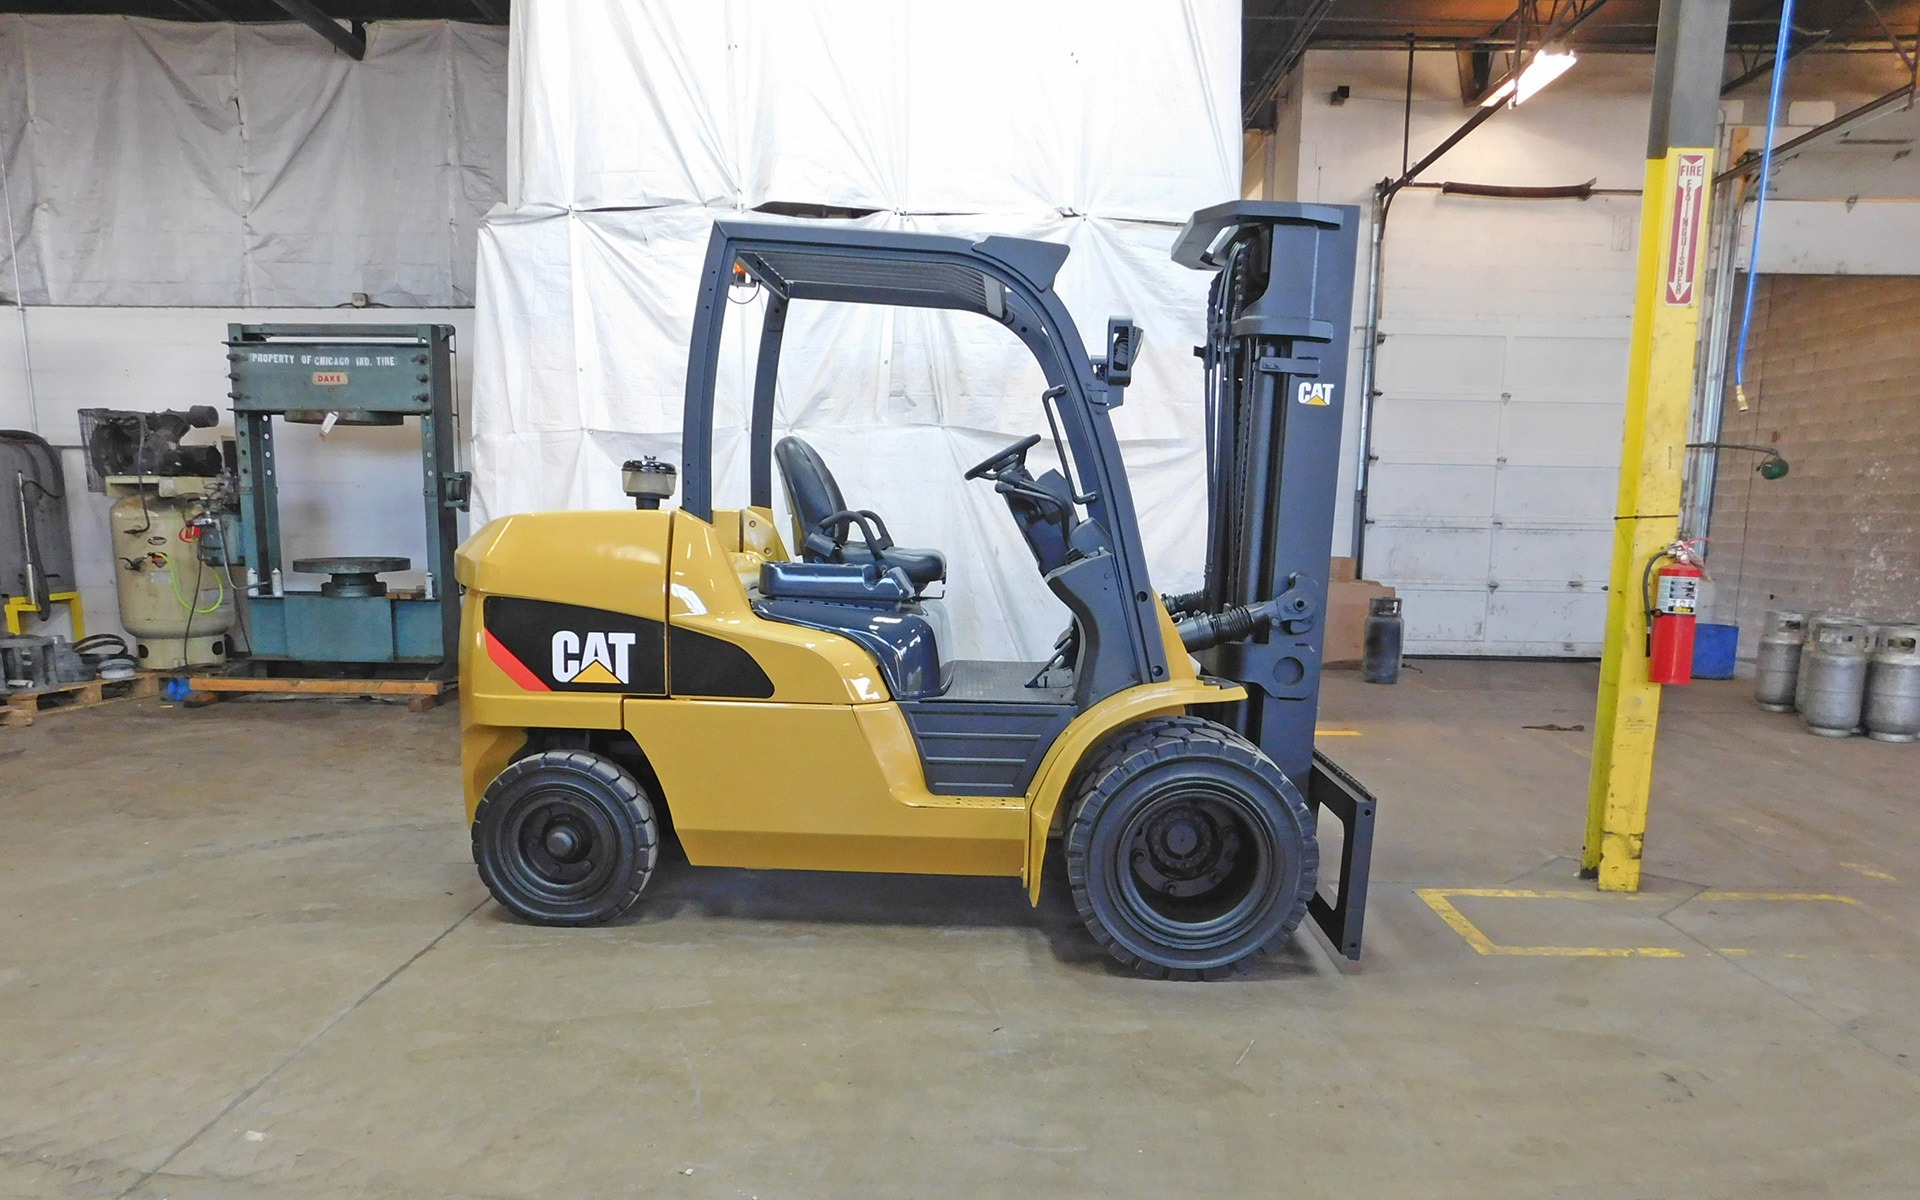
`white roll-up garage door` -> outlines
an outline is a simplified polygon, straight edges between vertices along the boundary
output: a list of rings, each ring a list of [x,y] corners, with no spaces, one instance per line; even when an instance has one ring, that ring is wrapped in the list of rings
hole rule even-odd
[[[1524,201],[1452,198],[1414,191],[1397,198],[1388,231],[1387,269],[1364,561],[1366,576],[1394,586],[1404,599],[1409,652],[1499,656],[1592,656],[1601,651],[1623,408],[1634,260],[1635,197],[1598,197],[1585,201]]]

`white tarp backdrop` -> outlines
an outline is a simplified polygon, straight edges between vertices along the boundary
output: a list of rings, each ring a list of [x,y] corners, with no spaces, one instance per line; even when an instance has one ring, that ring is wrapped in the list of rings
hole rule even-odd
[[[993,0],[959,6],[927,0],[724,0],[702,5],[578,0],[516,8],[510,56],[508,205],[490,214],[480,232],[473,448],[478,519],[543,508],[621,506],[619,463],[648,452],[677,463],[688,341],[701,260],[713,219],[771,204],[872,210],[857,225],[966,235],[1011,234],[1063,242],[1074,248],[1056,287],[1097,352],[1108,315],[1129,314],[1147,330],[1146,349],[1116,423],[1158,586],[1177,591],[1198,579],[1205,516],[1199,343],[1208,277],[1171,263],[1171,240],[1193,209],[1239,196],[1238,19],[1233,0]],[[1042,657],[1066,618],[1042,584],[1002,502],[987,486],[961,482],[964,467],[1044,424],[1039,371],[1013,336],[982,316],[798,303],[789,318],[777,399],[776,436],[799,432],[819,448],[853,504],[879,509],[902,544],[942,548],[949,558],[948,606],[960,655]],[[743,296],[730,315],[716,420],[716,501],[745,503],[745,408],[761,302]]]
[[[459,306],[472,303],[475,235],[481,218],[506,193],[506,31],[446,22],[383,22],[369,26],[366,60],[353,63],[298,24],[233,25],[124,18],[0,15],[0,160],[4,160],[11,233],[0,223],[0,295],[29,305],[328,306],[347,303],[355,291],[392,306]]]

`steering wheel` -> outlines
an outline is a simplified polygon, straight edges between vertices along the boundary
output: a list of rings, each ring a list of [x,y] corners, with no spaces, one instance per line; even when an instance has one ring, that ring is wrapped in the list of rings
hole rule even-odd
[[[1032,434],[998,452],[967,470],[964,477],[967,481],[986,477],[996,477],[998,473],[1017,463],[1023,463],[1026,453],[1042,441],[1040,434]]]

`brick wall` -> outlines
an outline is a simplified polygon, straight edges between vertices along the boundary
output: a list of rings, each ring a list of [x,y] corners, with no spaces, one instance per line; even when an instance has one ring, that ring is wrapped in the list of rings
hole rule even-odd
[[[1920,277],[1767,275],[1760,279],[1746,371],[1749,412],[1738,412],[1729,387],[1721,440],[1776,445],[1792,467],[1786,479],[1768,482],[1754,474],[1755,454],[1724,452],[1714,497],[1708,567],[1715,581],[1710,616],[1741,626],[1740,655],[1753,656],[1768,608],[1845,610],[1879,620],[1920,621],[1920,319]]]

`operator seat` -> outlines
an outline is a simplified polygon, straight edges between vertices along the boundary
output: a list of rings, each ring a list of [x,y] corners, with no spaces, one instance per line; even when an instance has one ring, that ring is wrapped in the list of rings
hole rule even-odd
[[[852,517],[827,524],[822,537],[814,536],[825,519],[849,510],[835,479],[817,451],[799,437],[789,436],[776,443],[774,454],[791,509],[800,528],[800,550],[805,561],[865,564],[878,560],[884,567],[900,569],[917,589],[946,580],[946,565],[943,553],[929,549],[913,549],[892,545],[889,541],[876,552],[859,536],[851,536]],[[881,523],[882,542],[887,540]]]

